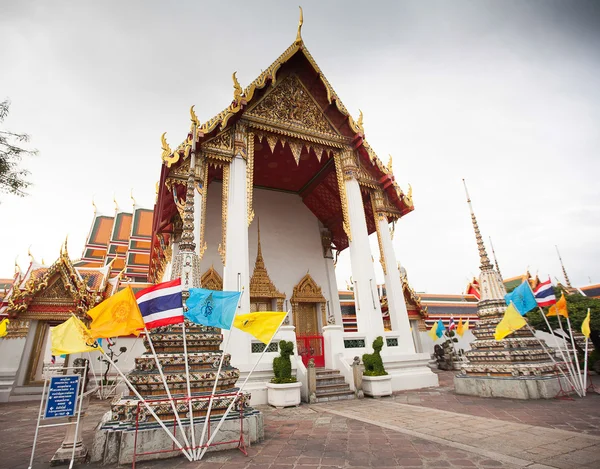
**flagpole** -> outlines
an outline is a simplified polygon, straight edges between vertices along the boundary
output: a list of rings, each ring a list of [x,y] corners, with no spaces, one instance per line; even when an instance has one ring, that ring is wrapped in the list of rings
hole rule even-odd
[[[233,322],[235,319],[235,315],[234,313],[231,323],[229,327],[229,333],[225,345],[224,345],[215,380],[209,402],[207,413],[204,424],[201,436],[198,445],[199,446],[197,452],[194,449],[194,458],[196,459],[203,443],[207,428],[210,423],[210,417],[214,396],[216,391],[217,385],[225,355],[231,336],[231,330],[233,326]],[[236,311],[239,304],[244,293],[244,287],[242,287],[241,293],[238,299],[236,306]]]
[[[574,385],[575,379],[572,371],[570,365],[570,358],[568,361],[565,356],[564,352],[558,343],[558,340],[542,308],[538,306],[541,314],[544,319],[547,326],[554,339],[557,350],[558,349],[571,377],[571,380],[569,380],[561,369],[557,363],[557,368],[561,371],[573,389],[576,389],[576,386]]]
[[[570,363],[570,358],[568,361],[566,358],[564,352],[558,343],[558,340],[542,308],[538,305],[537,305],[541,315],[543,318],[549,331],[554,339],[556,348],[558,349],[560,353],[562,358],[566,365],[571,379],[569,380],[564,372],[552,357],[549,352],[545,350],[548,354],[557,368],[562,374],[573,389],[575,389],[579,396],[579,392],[577,392],[576,387],[574,372],[571,368]],[[537,304],[537,299],[528,281],[526,281],[531,293],[535,299]],[[537,338],[534,332],[532,331],[533,335]],[[541,340],[537,340],[542,344]]]
[[[532,334],[538,341],[544,351],[549,357],[558,370],[560,371],[567,381],[576,391],[579,396],[579,392],[573,384],[567,377],[563,370],[558,366],[558,364],[555,359],[550,353],[547,349],[543,342],[537,337],[535,336],[535,332],[526,320],[526,324],[528,328]]]
[[[177,446],[190,462],[193,461],[191,457],[171,432],[164,424],[154,411],[146,401],[139,393],[128,379],[109,356],[108,356],[101,347],[101,352],[108,361],[110,363],[114,366],[116,370],[123,379],[130,389],[134,394],[144,405],[149,412],[155,419],[159,424],[163,430],[167,433],[170,438]]]
[[[191,399],[191,394],[190,379],[189,370],[188,355],[187,346],[186,331],[185,318],[182,324],[183,343],[184,349],[184,357],[186,376],[187,393],[188,401],[188,408],[189,414],[192,445],[191,452],[192,450],[192,456],[195,452],[195,430],[194,426],[193,405]]]
[[[573,376],[573,380],[576,385],[580,387],[581,383],[580,379],[576,380],[575,379],[575,364],[572,359],[568,349],[568,339],[562,338],[567,342],[566,345],[567,355],[569,358],[569,363],[572,370],[571,372]],[[560,318],[561,315],[558,312],[558,307],[557,309],[557,313],[556,315],[559,326],[562,333],[566,336],[566,332],[562,326],[562,322]],[[581,396],[579,392],[577,393]]]
[[[588,359],[588,349],[589,337],[586,337],[585,348],[584,370],[584,385],[583,394],[585,398],[587,387],[587,379]]]
[[[173,399],[161,366],[154,347],[153,342],[147,327],[145,327],[144,330],[150,346],[153,356],[164,386],[169,400],[171,404],[176,419],[180,430],[183,436],[186,445],[188,448],[190,444],[184,430],[179,414],[177,410],[176,405]]]
[[[570,319],[567,314],[567,322],[572,345],[573,349],[573,354],[575,359],[575,363],[577,367],[578,376],[580,383],[582,387],[582,392],[585,397],[585,391],[583,387],[583,379],[581,375],[581,369],[577,352],[576,345],[575,347],[574,335],[572,331],[571,322],[570,324]]]
[[[285,315],[277,329],[269,341],[265,346],[261,354],[257,360],[242,384],[238,389],[237,393],[236,393],[226,411],[222,417],[203,450],[198,459],[201,460],[223,424],[225,419],[235,403],[238,397],[243,390],[251,375],[253,373],[269,347],[273,339],[279,330],[279,329],[285,320],[290,311],[289,309],[286,315]]]

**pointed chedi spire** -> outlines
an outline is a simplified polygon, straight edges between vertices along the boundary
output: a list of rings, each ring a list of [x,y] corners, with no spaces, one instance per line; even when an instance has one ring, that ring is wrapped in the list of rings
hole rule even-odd
[[[470,211],[478,249],[480,258],[480,269],[481,271],[479,281],[480,285],[481,301],[494,299],[503,301],[506,294],[506,290],[500,276],[494,269],[487,254],[485,247],[472,206],[470,198],[464,178],[463,183],[465,190]]]
[[[568,276],[563,262],[559,251],[557,245],[555,245],[556,250],[560,261],[561,266],[566,283],[567,287],[572,288],[569,277]]]
[[[503,279],[499,266],[495,252],[492,241],[491,237],[489,237],[490,244],[494,260],[494,263],[497,271],[501,279],[503,280]]]

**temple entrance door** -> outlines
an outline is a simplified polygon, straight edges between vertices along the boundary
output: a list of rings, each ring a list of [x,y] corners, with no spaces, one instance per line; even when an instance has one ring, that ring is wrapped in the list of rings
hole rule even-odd
[[[295,317],[297,344],[298,353],[302,358],[304,365],[308,365],[308,361],[313,357],[316,367],[324,367],[324,346],[323,337],[320,332],[318,313],[317,312],[320,305],[316,303],[300,303],[297,308]]]

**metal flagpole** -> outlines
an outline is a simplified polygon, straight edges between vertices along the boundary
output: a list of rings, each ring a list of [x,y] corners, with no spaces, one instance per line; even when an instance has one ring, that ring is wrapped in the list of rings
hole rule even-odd
[[[105,357],[115,368],[119,374],[123,379],[130,389],[134,394],[144,405],[149,412],[155,419],[159,424],[163,430],[167,433],[170,438],[177,446],[190,462],[193,461],[191,455],[184,449],[180,443],[171,432],[164,424],[154,411],[146,401],[139,393],[132,384],[109,356],[102,349],[102,353]]]
[[[573,349],[573,354],[575,359],[575,363],[577,368],[578,378],[582,388],[583,395],[585,396],[585,390],[583,386],[583,379],[581,375],[581,369],[578,356],[577,351],[575,344],[574,337],[570,321],[570,319],[567,315],[567,323],[568,325],[571,342]]]
[[[567,356],[569,357],[569,363],[572,370],[571,372],[573,376],[573,380],[576,386],[576,387],[580,387],[581,383],[580,379],[575,380],[575,364],[572,359],[569,352],[568,345],[568,341],[566,338],[567,342],[566,348],[567,352]],[[566,336],[566,332],[562,326],[562,322],[560,318],[561,315],[559,315],[558,310],[556,315],[559,326],[562,333]],[[581,396],[579,392],[577,393]]]
[[[558,340],[542,308],[538,306],[541,314],[545,321],[548,328],[554,339],[556,347],[559,351],[564,362],[571,376],[571,380],[568,379],[558,364],[557,363],[557,368],[561,371],[573,389],[576,389],[576,386],[573,384],[574,380],[574,376],[572,375],[572,371],[570,367],[570,363],[565,356],[564,352],[558,343]]]
[[[287,314],[285,315],[274,334],[266,345],[261,354],[257,360],[242,384],[239,388],[236,394],[233,398],[231,402],[226,411],[222,417],[207,443],[205,448],[202,451],[198,460],[201,460],[211,444],[232,408],[236,401],[238,396],[240,395],[248,381],[250,376],[255,370],[271,343],[290,311],[288,310]]]
[[[541,346],[544,351],[549,357],[558,370],[560,371],[567,381],[567,382],[573,386],[569,379],[567,377],[564,372],[558,365],[555,359],[550,353],[547,349],[543,342],[537,337],[535,336],[535,332],[531,326],[527,323],[526,324],[527,326],[530,331],[536,339],[537,339]],[[578,393],[579,396],[579,393],[575,387],[577,393]]]
[[[196,443],[195,442],[195,430],[194,426],[193,405],[191,399],[191,391],[189,370],[188,355],[187,346],[186,331],[185,318],[183,323],[182,321],[183,344],[184,348],[184,357],[186,376],[187,393],[188,401],[188,408],[189,414],[191,435],[192,443],[191,454],[194,455]]]
[[[46,392],[49,377],[46,377],[44,381],[44,385],[41,399],[36,428],[32,449],[29,466],[28,469],[32,469],[33,462],[38,435],[40,426],[40,422],[42,414],[45,394]]]
[[[586,336],[585,350],[584,367],[584,391],[583,389],[584,397],[586,394],[587,387],[588,363],[588,348],[589,338],[590,337]],[[590,308],[589,307],[587,313],[589,316],[590,312]]]
[[[169,399],[177,421],[180,430],[183,436],[186,446],[189,447],[189,442],[178,413],[175,402],[174,402],[169,388],[161,366],[156,353],[151,337],[147,328],[145,326],[144,330],[150,346],[157,367],[167,394],[168,398]]]
[[[212,405],[217,386],[217,385],[225,355],[231,336],[231,329],[233,326],[233,322],[235,319],[235,313],[229,328],[230,332],[225,343],[219,364],[218,369],[212,391],[209,402],[207,413],[204,424],[201,436],[198,445],[198,452],[194,451],[194,457],[197,458],[198,454],[203,443],[207,428],[209,424]],[[238,302],[236,306],[236,311],[239,304],[244,293],[244,288],[242,287],[241,293],[238,299]]]

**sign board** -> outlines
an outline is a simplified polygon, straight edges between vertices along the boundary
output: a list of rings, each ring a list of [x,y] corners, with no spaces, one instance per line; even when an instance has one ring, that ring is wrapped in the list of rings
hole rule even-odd
[[[80,376],[76,375],[69,375],[65,376],[55,376],[51,377],[46,406],[43,419],[67,417],[71,417],[75,415],[76,405],[78,394]]]

